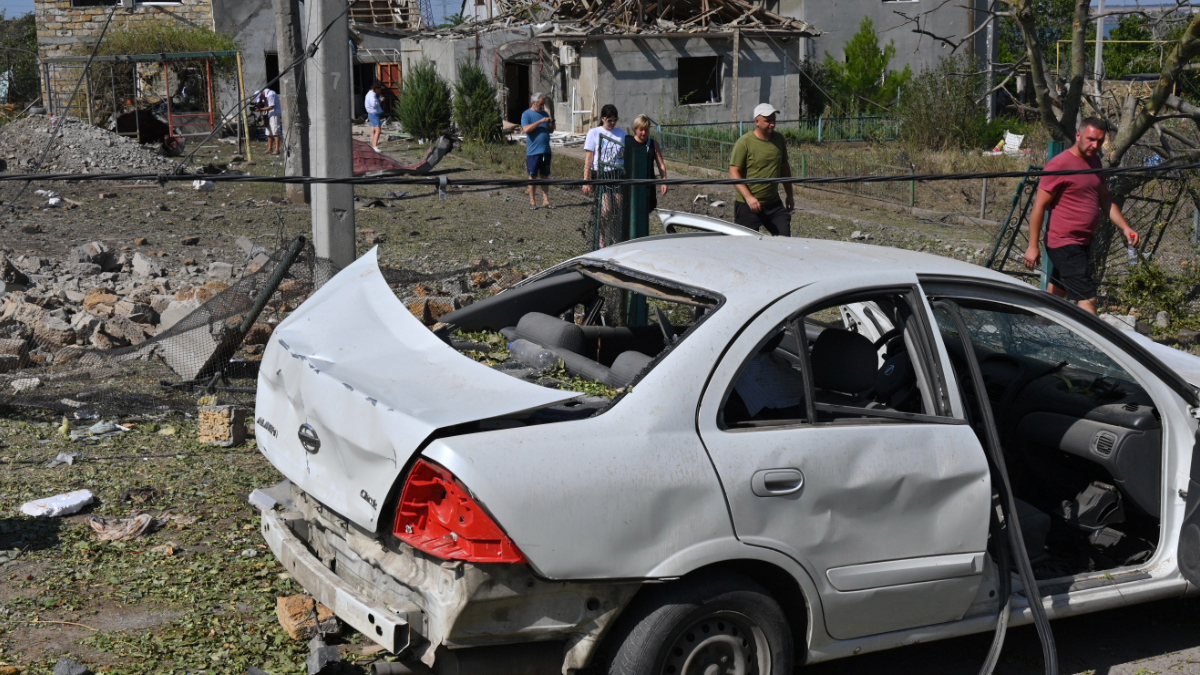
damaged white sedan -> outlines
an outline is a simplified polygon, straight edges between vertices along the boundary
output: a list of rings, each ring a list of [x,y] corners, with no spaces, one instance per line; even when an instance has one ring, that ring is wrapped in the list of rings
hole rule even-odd
[[[671,234],[612,246],[558,265],[505,292],[447,315],[432,330],[415,319],[388,288],[371,252],[340,273],[277,327],[263,356],[255,415],[260,449],[288,480],[255,495],[264,537],[288,572],[341,619],[395,654],[403,663],[376,663],[374,672],[569,673],[582,670],[629,675],[789,675],[795,665],[1058,617],[1183,594],[1200,579],[1200,468],[1194,459],[1200,359],[1119,331],[1061,300],[973,265],[914,252],[850,243],[759,236],[727,227],[724,231]]]

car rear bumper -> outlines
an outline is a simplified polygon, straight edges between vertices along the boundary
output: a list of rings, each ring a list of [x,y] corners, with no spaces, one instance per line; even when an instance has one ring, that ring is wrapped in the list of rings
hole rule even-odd
[[[441,670],[435,663],[458,654],[472,663],[493,661],[490,649],[534,643],[556,643],[564,674],[586,666],[604,634],[641,586],[640,582],[557,581],[540,578],[528,564],[489,563],[479,564],[436,558],[398,541],[389,541],[358,529],[286,480],[273,487],[252,492],[249,501],[262,513],[261,535],[290,575],[308,592],[348,624],[393,653]]]
[[[266,543],[289,574],[319,602],[329,608],[342,620],[392,653],[400,653],[412,646],[414,635],[414,622],[419,631],[423,614],[418,607],[404,608],[386,607],[367,598],[333,572],[293,533],[288,516],[298,519],[300,514],[293,512],[278,512],[270,508],[261,508],[261,531]]]

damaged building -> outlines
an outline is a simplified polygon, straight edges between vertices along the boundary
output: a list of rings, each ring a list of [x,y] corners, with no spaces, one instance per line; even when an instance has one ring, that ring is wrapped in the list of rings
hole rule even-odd
[[[410,32],[358,26],[354,32],[360,53],[378,53],[390,48],[398,55],[400,74],[422,60],[433,62],[443,77],[456,82],[459,63],[477,62],[500,88],[504,118],[515,123],[528,106],[530,94],[539,91],[547,95],[560,131],[582,132],[598,122],[600,106],[614,103],[628,122],[642,112],[659,121],[722,122],[745,119],[757,103],[769,100],[785,111],[799,108],[799,64],[819,30],[804,21],[790,19],[743,0],[679,0],[606,3],[584,0],[563,0],[552,5],[548,3],[499,8],[494,18],[439,30]]]

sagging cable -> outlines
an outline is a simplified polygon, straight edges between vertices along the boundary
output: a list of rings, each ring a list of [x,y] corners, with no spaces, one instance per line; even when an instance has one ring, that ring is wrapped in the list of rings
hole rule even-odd
[[[1001,488],[1003,525],[1007,533],[1006,541],[1009,552],[1015,559],[1022,586],[1042,647],[1046,675],[1058,675],[1056,646],[1022,534],[1016,519],[1017,507],[991,407],[987,400],[982,372],[966,325],[954,303],[947,300],[939,300],[932,303],[933,309],[942,309],[951,318],[959,335],[984,424],[985,449],[992,463]],[[1004,599],[997,627],[997,635],[1001,644],[994,642],[985,667],[994,667],[1002,642],[1001,629],[1006,630],[1012,592]],[[1010,574],[1008,567],[1000,567],[999,576],[1006,577]],[[981,671],[983,675],[991,673],[990,669]]]

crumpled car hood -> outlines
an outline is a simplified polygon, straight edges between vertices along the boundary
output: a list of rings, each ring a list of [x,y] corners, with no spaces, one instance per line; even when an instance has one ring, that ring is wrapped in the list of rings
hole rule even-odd
[[[324,285],[275,329],[261,363],[256,404],[256,435],[261,451],[279,471],[320,502],[368,530],[375,531],[384,501],[411,455],[439,428],[527,411],[576,398],[580,393],[550,389],[516,379],[463,356],[432,333],[413,316],[388,287],[377,264],[377,251],[373,249]],[[315,452],[305,449],[298,436],[302,425],[309,425],[320,442]]]

